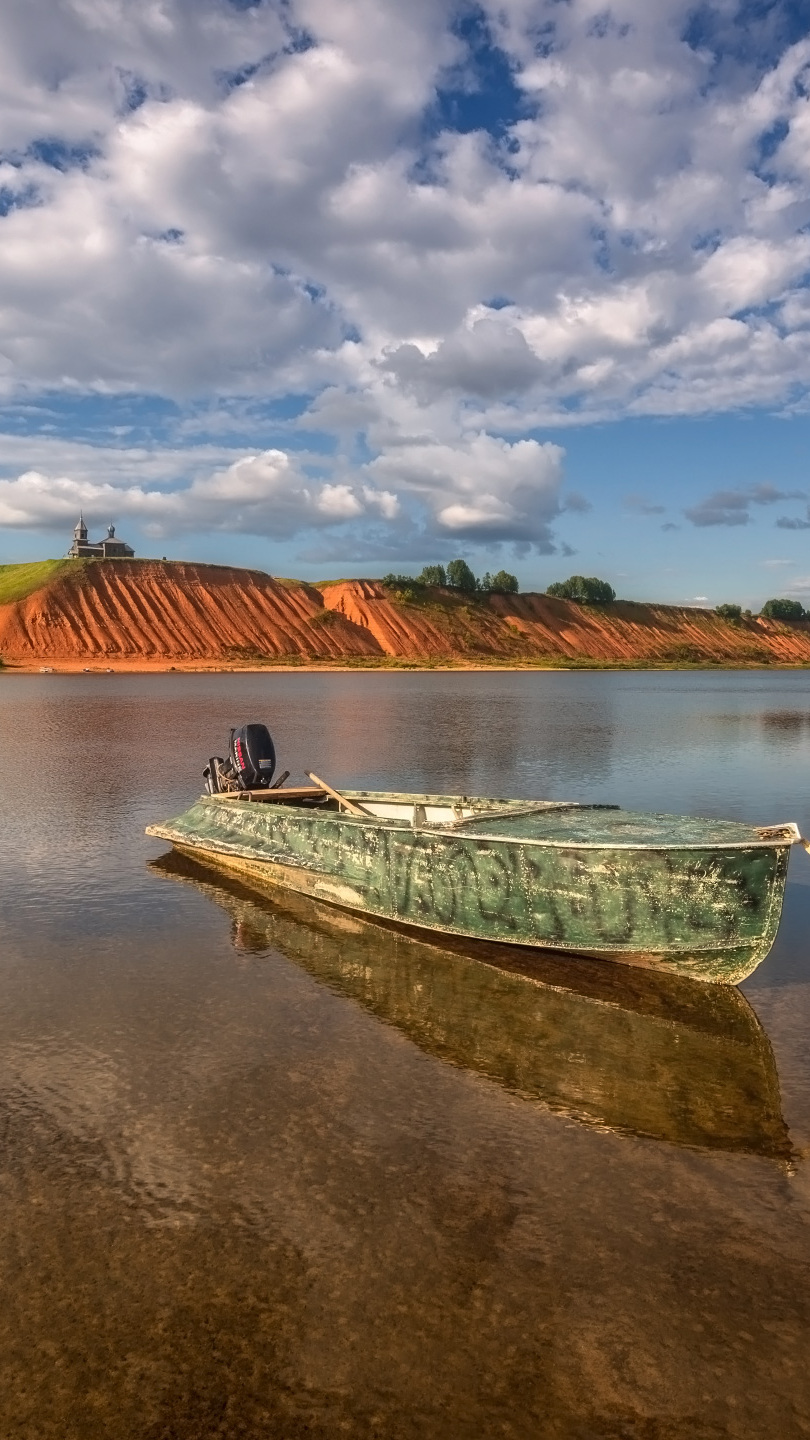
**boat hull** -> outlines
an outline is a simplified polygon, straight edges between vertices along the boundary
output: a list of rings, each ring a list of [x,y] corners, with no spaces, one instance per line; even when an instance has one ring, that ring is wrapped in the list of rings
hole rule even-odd
[[[544,845],[498,836],[367,823],[346,815],[282,807],[238,804],[203,798],[184,815],[148,831],[209,864],[249,877],[250,882],[285,887],[365,916],[423,930],[607,959],[708,981],[737,983],[752,972],[770,950],[779,925],[790,844],[644,846]]]

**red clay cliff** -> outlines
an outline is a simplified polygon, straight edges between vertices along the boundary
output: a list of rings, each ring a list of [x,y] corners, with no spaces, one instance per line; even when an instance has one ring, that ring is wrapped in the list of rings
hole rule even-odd
[[[165,668],[347,663],[505,664],[511,666],[588,662],[626,664],[722,663],[727,665],[810,664],[810,624],[785,624],[759,619],[729,622],[710,610],[619,602],[603,607],[588,607],[538,594],[471,597],[441,589],[395,594],[376,581],[355,580],[313,585],[274,578],[260,571],[194,563],[114,560],[66,563],[49,581],[22,598],[0,606],[0,655],[9,667],[38,668]]]

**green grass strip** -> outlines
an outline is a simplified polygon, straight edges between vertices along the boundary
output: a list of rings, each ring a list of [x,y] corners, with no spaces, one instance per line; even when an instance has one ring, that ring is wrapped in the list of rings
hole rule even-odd
[[[21,600],[50,583],[64,570],[83,568],[81,561],[61,559],[54,559],[28,563],[0,565],[0,604],[8,604]]]

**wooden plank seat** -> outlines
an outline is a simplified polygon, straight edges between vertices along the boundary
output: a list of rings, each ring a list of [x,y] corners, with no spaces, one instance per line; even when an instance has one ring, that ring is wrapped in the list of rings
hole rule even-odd
[[[254,801],[264,803],[289,803],[301,800],[325,799],[327,794],[323,788],[315,786],[301,786],[276,789],[238,790],[219,793],[212,798],[225,801]]]

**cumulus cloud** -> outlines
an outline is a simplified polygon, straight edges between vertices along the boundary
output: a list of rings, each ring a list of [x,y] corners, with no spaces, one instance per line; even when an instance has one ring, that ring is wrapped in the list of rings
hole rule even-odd
[[[449,0],[284,1],[173,0],[137,7],[120,0],[8,0],[0,15],[0,395],[155,394],[186,403],[195,398],[289,399],[302,427],[325,435],[323,473],[247,455],[155,486],[135,477],[115,513],[150,513],[150,523],[182,525],[191,512],[221,524],[292,527],[377,524],[388,535],[415,523],[423,532],[547,547],[562,505],[560,454],[534,437],[548,427],[630,415],[697,415],[749,406],[800,405],[810,389],[810,162],[810,43],[732,3],[704,5],[698,26],[692,0],[620,0],[601,10],[590,0],[481,0],[476,31],[511,79],[477,106],[470,43]],[[728,489],[686,511],[696,526],[747,524],[762,495]],[[8,515],[26,513],[25,489],[50,514],[69,485],[99,484],[91,468],[54,482],[51,500],[31,482],[7,495]],[[14,485],[39,468],[29,459]]]
[[[475,541],[496,542],[511,540],[526,550],[530,545],[543,554],[553,550],[549,526],[560,510],[561,463],[564,451],[554,444],[524,439],[513,444],[483,433],[452,445],[426,441],[406,443],[373,461],[368,466],[369,474],[384,485],[397,485],[419,499],[427,509],[437,532]]]
[[[118,487],[106,482],[46,476],[33,470],[0,482],[0,524],[17,528],[68,529],[82,510],[87,518],[117,517],[135,519],[150,533],[155,535],[207,529],[256,534],[285,539],[307,530],[338,526],[372,513],[394,521],[400,508],[396,495],[367,485],[357,488],[347,484],[315,483],[307,479],[284,451],[271,450],[242,457],[224,468],[167,491],[136,484]]]
[[[697,527],[725,526],[732,527],[748,524],[751,519],[750,509],[752,505],[765,506],[788,500],[806,498],[806,491],[782,491],[767,482],[744,489],[717,490],[702,501],[684,511],[685,516]],[[790,526],[786,528],[800,528]]]
[[[414,343],[402,344],[387,355],[382,363],[405,386],[410,388],[427,401],[449,391],[485,399],[501,398],[527,391],[542,374],[542,365],[520,329],[496,312],[496,315],[476,319],[469,325],[443,339],[436,349],[426,354]]]
[[[143,352],[151,339],[176,337],[168,363],[152,351],[163,386],[268,384],[267,369],[296,364],[301,348],[335,347],[341,320],[360,333],[369,353],[423,393],[455,389],[485,398],[518,393],[543,382],[560,392],[623,398],[697,369],[713,355],[727,364],[770,341],[794,375],[808,357],[778,322],[746,313],[792,300],[810,258],[810,239],[802,229],[808,177],[800,142],[809,121],[801,80],[810,58],[807,42],[788,48],[765,72],[739,70],[726,90],[711,74],[712,53],[684,39],[692,5],[621,0],[608,25],[594,25],[592,4],[577,0],[563,10],[545,0],[484,9],[493,42],[503,46],[526,104],[498,145],[486,131],[442,131],[428,144],[418,136],[426,114],[466,56],[445,3],[370,0],[348,7],[306,0],[282,8],[173,0],[141,9],[94,0],[53,11],[43,0],[12,0],[4,13],[2,140],[14,202],[6,218],[3,275],[19,292],[8,340],[22,317],[40,344],[12,346],[11,360],[48,381],[142,385]],[[759,141],[780,126],[786,133],[761,170]],[[52,277],[39,301],[27,276]],[[543,30],[547,56],[538,60],[534,37]],[[510,302],[494,312],[487,301],[500,294]]]

